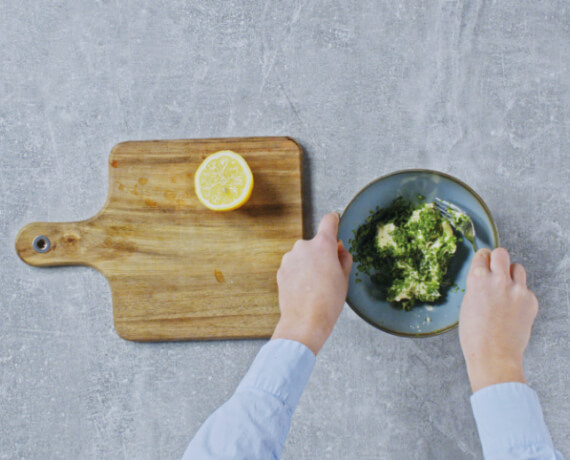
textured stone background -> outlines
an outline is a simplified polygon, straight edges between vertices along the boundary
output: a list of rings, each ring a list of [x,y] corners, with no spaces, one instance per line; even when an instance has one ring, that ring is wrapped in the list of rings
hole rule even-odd
[[[327,210],[341,210],[363,185],[383,173],[406,167],[428,167],[452,173],[481,193],[496,217],[504,246],[528,268],[530,284],[542,304],[527,354],[527,378],[538,393],[556,446],[569,457],[569,260],[570,5],[565,1],[270,1],[63,1],[4,0],[0,1],[0,459],[178,459],[203,420],[232,393],[263,341],[156,344],[123,342],[113,331],[110,290],[105,279],[91,268],[35,269],[19,261],[14,249],[16,232],[29,221],[81,220],[95,214],[106,200],[108,152],[115,143],[126,140],[267,135],[290,135],[301,141],[307,154],[307,217],[310,230]],[[412,340],[393,337],[367,326],[347,306],[322,354],[292,422],[283,459],[481,459],[480,448],[468,399],[470,392],[455,331],[432,339]]]

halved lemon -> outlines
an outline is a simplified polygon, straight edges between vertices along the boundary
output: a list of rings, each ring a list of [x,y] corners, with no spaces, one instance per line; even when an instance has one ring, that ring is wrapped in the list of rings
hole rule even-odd
[[[198,199],[208,208],[217,211],[227,211],[237,209],[246,203],[251,195],[253,187],[253,175],[245,159],[241,155],[229,150],[216,152],[210,155],[201,163],[195,174],[195,188]]]

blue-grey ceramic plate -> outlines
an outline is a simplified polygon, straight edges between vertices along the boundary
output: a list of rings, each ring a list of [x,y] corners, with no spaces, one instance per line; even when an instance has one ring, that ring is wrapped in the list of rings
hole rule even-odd
[[[389,206],[396,197],[401,196],[416,203],[418,194],[424,196],[426,202],[431,202],[437,196],[457,205],[466,211],[474,222],[476,229],[476,243],[479,248],[487,247],[494,248],[499,244],[498,232],[490,211],[479,195],[463,182],[449,175],[435,171],[415,169],[398,171],[382,177],[369,184],[357,194],[347,207],[341,217],[339,228],[339,236],[347,249],[354,230],[363,224],[371,209]],[[448,273],[459,288],[450,288],[444,298],[434,304],[418,304],[410,311],[403,311],[392,306],[382,298],[378,290],[365,274],[359,275],[363,282],[355,283],[356,265],[350,274],[347,302],[352,309],[365,320],[380,329],[396,335],[414,337],[425,337],[439,334],[457,327],[460,307],[463,298],[467,275],[474,253],[470,244],[465,240],[458,244],[457,252],[451,260]]]

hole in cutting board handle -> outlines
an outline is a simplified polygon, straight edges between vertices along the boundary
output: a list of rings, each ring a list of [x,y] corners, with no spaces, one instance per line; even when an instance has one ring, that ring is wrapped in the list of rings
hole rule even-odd
[[[34,239],[33,243],[33,247],[36,252],[41,253],[45,253],[50,250],[51,244],[49,238],[43,235],[39,235]]]
[[[21,229],[16,238],[16,252],[23,261],[33,266],[50,267],[64,265],[82,265],[95,266],[85,256],[99,241],[89,237],[89,225],[92,221],[70,222],[32,222]]]

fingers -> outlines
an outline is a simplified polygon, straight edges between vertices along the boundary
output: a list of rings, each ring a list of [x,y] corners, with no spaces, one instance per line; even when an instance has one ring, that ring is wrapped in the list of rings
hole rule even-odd
[[[352,267],[353,261],[352,255],[350,253],[344,246],[342,241],[338,240],[338,258],[346,278],[348,278],[350,272]]]
[[[521,264],[515,263],[510,266],[510,270],[511,276],[514,282],[520,284],[524,286],[526,286],[526,282],[527,278],[526,276],[526,272],[524,268]]]
[[[478,276],[490,273],[490,259],[491,251],[487,248],[483,248],[478,251],[475,255],[472,262],[470,269],[469,276],[474,276],[472,275]]]
[[[320,236],[337,241],[338,225],[339,227],[340,217],[338,213],[327,213],[322,219],[319,225],[318,231],[316,236]]]
[[[490,267],[492,272],[496,274],[505,274],[510,277],[510,258],[509,254],[506,249],[502,248],[498,248],[492,251],[491,256]]]

